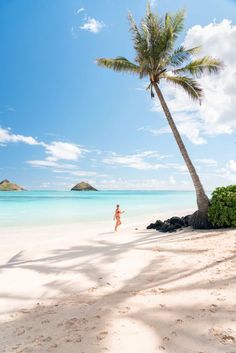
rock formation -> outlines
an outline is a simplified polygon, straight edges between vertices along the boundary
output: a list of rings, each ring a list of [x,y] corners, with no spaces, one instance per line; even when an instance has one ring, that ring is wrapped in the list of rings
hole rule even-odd
[[[186,215],[188,216],[180,217],[173,217],[162,222],[161,220],[157,220],[155,223],[151,223],[147,228],[148,229],[155,229],[160,232],[174,232],[178,229],[181,229],[190,226],[190,221],[191,215]]]
[[[81,182],[77,184],[70,190],[73,191],[97,191],[97,189],[96,189],[89,184],[85,182]]]
[[[17,186],[19,185],[13,183],[6,179],[0,182],[0,191],[22,191],[24,190],[21,186]]]

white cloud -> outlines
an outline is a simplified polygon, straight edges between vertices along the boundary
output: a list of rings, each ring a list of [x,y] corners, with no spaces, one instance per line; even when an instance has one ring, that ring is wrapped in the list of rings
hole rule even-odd
[[[79,159],[86,150],[74,144],[70,143],[63,142],[57,141],[55,141],[50,144],[43,144],[45,148],[47,156],[46,160],[51,161],[66,160],[70,160],[75,161]]]
[[[196,159],[197,162],[204,165],[208,167],[215,167],[219,164],[218,163],[215,159],[206,158],[202,158],[200,159]]]
[[[109,157],[103,159],[103,163],[115,166],[119,166],[132,168],[140,170],[156,170],[161,168],[165,168],[164,164],[156,163],[156,160],[160,160],[164,158],[165,158],[165,156],[161,156],[157,151],[144,151],[139,153],[128,155],[119,155],[115,153],[114,153]],[[151,163],[150,161],[151,158]],[[154,158],[154,163],[153,161]]]
[[[25,162],[27,163],[34,167],[53,167],[57,166],[57,163],[52,161],[44,160],[31,160],[33,161],[29,161]]]
[[[65,182],[60,182],[54,181],[52,182],[46,182],[40,183],[42,184],[38,187],[41,189],[56,190],[62,190],[66,189],[70,190],[72,186],[71,183]]]
[[[150,5],[152,8],[156,6],[157,4],[157,0],[150,0]]]
[[[97,174],[96,172],[90,171],[86,171],[78,170],[80,171],[76,170],[78,171],[70,171],[70,174],[74,176],[80,176],[78,177],[83,176],[96,176]]]
[[[174,163],[170,163],[166,164],[166,167],[175,169],[176,170],[179,172],[184,174],[189,173],[188,170],[187,166],[184,164],[180,165],[182,164]]]
[[[88,176],[96,176],[100,178],[103,177],[107,177],[107,175],[103,174],[100,175],[96,173],[98,172],[93,171],[89,171],[79,170],[77,165],[73,164],[62,164],[55,161],[47,160],[31,160],[33,161],[28,161],[26,162],[32,166],[32,167],[41,168],[45,168],[49,169],[54,173],[65,173],[75,177]],[[60,178],[67,178],[64,176]]]
[[[49,160],[32,160],[26,162],[32,166],[32,167],[53,168],[57,168],[63,170],[69,170],[78,168],[76,165],[72,164],[61,164],[57,162]]]
[[[218,170],[216,175],[217,177],[222,179],[224,184],[224,185],[228,185],[230,183],[236,183],[236,175],[235,171],[232,171],[229,165],[225,165],[227,166]]]
[[[234,160],[230,160],[227,165],[227,168],[232,172],[236,172],[236,161]]]
[[[82,7],[80,8],[76,11],[76,15],[80,14],[80,13],[85,11],[86,10]]]
[[[169,179],[169,183],[172,185],[176,185],[177,183],[175,178],[173,177],[175,176],[170,176]]]
[[[86,17],[82,26],[80,26],[80,29],[90,31],[88,32],[95,33],[99,33],[105,26],[105,24],[101,21],[99,21],[94,18],[88,17]]]
[[[62,160],[77,161],[85,153],[89,151],[75,144],[71,143],[64,142],[58,141],[54,141],[49,144],[42,142],[37,141],[34,137],[17,134],[12,133],[10,129],[2,128],[0,126],[0,145],[5,145],[9,143],[17,143],[21,142],[29,145],[33,145],[42,146],[45,150],[46,156],[45,160],[28,161],[32,166],[51,167],[60,166],[55,162]],[[72,165],[63,165],[60,167],[71,168],[76,167]]]
[[[188,181],[183,179],[176,188],[177,182],[173,176],[168,179],[162,179],[154,178],[139,180],[141,179],[129,179],[129,180],[122,178],[113,178],[115,179],[110,178],[99,181],[98,180],[96,184],[99,189],[116,190],[163,190],[170,189],[174,190],[178,189],[183,190],[187,190],[192,189],[192,185]]]
[[[164,84],[162,88],[168,104],[181,134],[185,135],[189,140],[196,144],[202,144],[206,143],[208,138],[222,134],[232,134],[236,129],[236,63],[235,59],[236,55],[236,26],[226,19],[219,23],[211,23],[205,26],[198,25],[193,27],[188,30],[184,43],[185,47],[192,47],[202,45],[202,51],[200,55],[210,55],[218,58],[224,62],[225,66],[223,70],[217,75],[207,76],[202,77],[199,81],[203,88],[205,93],[205,97],[201,106],[191,101],[183,91],[172,86]],[[156,135],[170,132],[169,127],[165,126],[160,129],[143,128]],[[162,108],[156,99],[153,106],[154,111],[162,112]]]
[[[0,144],[15,143],[20,142],[31,145],[38,145],[41,143],[37,141],[37,140],[30,136],[26,136],[17,134],[13,134],[10,129],[5,129],[0,127]]]

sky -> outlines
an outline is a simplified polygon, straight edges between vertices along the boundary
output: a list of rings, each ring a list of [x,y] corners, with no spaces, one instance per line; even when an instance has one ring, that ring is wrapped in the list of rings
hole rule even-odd
[[[150,99],[150,93],[146,92],[147,81],[131,75],[113,72],[96,66],[95,58],[124,56],[133,61],[134,55],[127,16],[130,10],[138,23],[145,12],[146,2],[142,0],[49,0],[0,0],[0,179],[8,179],[30,189],[67,190],[82,180],[89,182],[99,189],[159,189],[192,190],[193,186],[185,165],[170,131],[158,101]],[[205,98],[201,106],[191,101],[184,92],[163,83],[161,87],[177,125],[206,190],[211,190],[218,186],[236,183],[236,1],[232,0],[184,0],[151,0],[152,9],[162,14],[184,8],[186,12],[185,28],[178,41],[188,47],[202,45],[202,55],[211,55],[224,61],[224,70],[216,76],[206,76],[199,80],[205,92]]]

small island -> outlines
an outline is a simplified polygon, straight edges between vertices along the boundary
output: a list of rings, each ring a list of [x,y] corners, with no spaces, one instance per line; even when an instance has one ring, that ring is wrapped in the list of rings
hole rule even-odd
[[[97,189],[92,186],[88,183],[82,181],[82,182],[79,183],[74,186],[71,190],[72,191],[98,191]]]
[[[23,190],[25,189],[20,186],[9,181],[9,180],[6,179],[0,182],[0,191],[25,191]]]

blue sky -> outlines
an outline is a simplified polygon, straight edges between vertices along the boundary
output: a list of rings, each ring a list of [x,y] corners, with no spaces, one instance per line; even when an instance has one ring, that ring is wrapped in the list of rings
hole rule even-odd
[[[113,57],[121,55],[132,59],[134,55],[128,30],[127,12],[131,10],[138,22],[145,10],[146,1],[128,0],[112,1],[38,0],[34,1],[18,0],[0,0],[0,68],[1,72],[0,91],[0,179],[8,178],[30,189],[67,189],[83,179],[102,189],[192,189],[192,184],[173,138],[168,129],[158,102],[153,101],[145,90],[146,82],[132,76],[114,73],[96,66],[94,62],[97,57]],[[187,147],[207,190],[219,185],[236,183],[236,115],[236,63],[236,2],[232,0],[217,0],[207,0],[200,2],[189,0],[161,0],[152,4],[160,13],[171,12],[184,7],[187,12],[186,27],[180,40],[188,46],[202,44],[203,53],[219,57],[226,63],[225,71],[218,76],[203,78],[201,82],[206,92],[206,99],[201,107],[190,101],[184,93],[163,85],[162,88]]]

